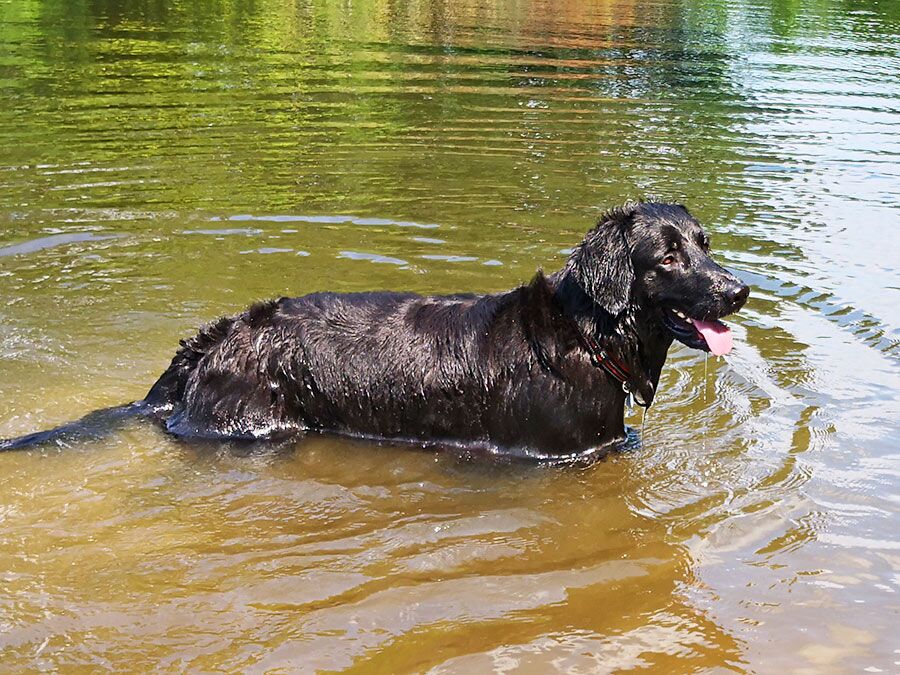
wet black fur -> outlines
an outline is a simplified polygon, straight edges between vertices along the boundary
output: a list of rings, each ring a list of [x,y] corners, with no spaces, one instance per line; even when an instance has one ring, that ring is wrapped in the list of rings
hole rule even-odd
[[[174,358],[142,402],[105,412],[115,420],[131,414],[149,415],[176,436],[233,439],[277,438],[315,431],[411,441],[424,444],[452,444],[552,456],[582,452],[624,437],[622,385],[590,362],[581,334],[588,334],[627,365],[633,374],[628,384],[640,400],[650,405],[673,336],[662,320],[663,313],[674,306],[697,318],[715,318],[739,309],[746,298],[746,287],[708,258],[703,231],[683,206],[632,202],[606,213],[572,254],[563,269],[547,276],[540,272],[527,284],[498,294],[422,297],[411,293],[379,292],[346,294],[318,293],[257,304],[238,316],[220,319],[182,343]],[[56,438],[79,424],[0,443],[0,449],[26,446]],[[658,262],[669,251],[678,255],[678,270]]]

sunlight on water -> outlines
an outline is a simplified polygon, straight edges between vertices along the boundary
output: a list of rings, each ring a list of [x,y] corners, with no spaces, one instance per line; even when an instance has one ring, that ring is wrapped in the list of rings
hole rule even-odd
[[[143,396],[179,343],[199,325],[258,299],[325,290],[407,289],[429,293],[503,290],[559,265],[604,207],[647,194],[684,203],[708,226],[717,256],[754,288],[749,304],[733,321],[735,348],[726,361],[674,347],[652,411],[628,414],[633,435],[626,451],[588,466],[548,467],[486,461],[328,438],[255,449],[178,442],[137,423],[103,440],[45,452],[0,455],[0,653],[5,670],[287,670],[606,672],[618,670],[781,672],[896,672],[898,581],[898,310],[900,163],[900,4],[886,0],[707,0],[349,3],[326,0],[139,3],[0,0],[0,437],[24,433]]]

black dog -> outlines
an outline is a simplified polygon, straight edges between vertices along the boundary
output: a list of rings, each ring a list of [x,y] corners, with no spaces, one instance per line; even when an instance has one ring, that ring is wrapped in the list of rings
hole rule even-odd
[[[718,319],[741,308],[750,289],[709,257],[709,237],[683,206],[657,203],[631,203],[607,212],[573,252],[563,269],[548,276],[540,272],[526,285],[499,294],[423,297],[409,293],[378,292],[350,294],[320,293],[257,304],[236,317],[223,318],[182,343],[171,364],[141,402],[94,413],[71,425],[0,443],[0,449],[22,448],[134,415],[152,416],[176,436],[224,439],[265,439],[318,431],[363,437],[466,446],[550,456],[569,455],[607,444],[624,436],[623,407],[628,396],[647,407],[653,400],[661,370],[673,338],[696,348],[725,354],[731,347],[730,332]]]

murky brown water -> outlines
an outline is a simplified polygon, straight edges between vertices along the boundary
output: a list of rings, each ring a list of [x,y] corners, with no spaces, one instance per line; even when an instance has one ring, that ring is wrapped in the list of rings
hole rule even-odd
[[[170,2],[0,0],[0,437],[50,426],[98,407],[140,398],[195,326],[260,298],[325,289],[405,288],[425,292],[505,289],[561,262],[602,208],[641,194],[685,202],[708,226],[721,259],[754,286],[752,301],[734,322],[738,347],[725,362],[675,347],[639,446],[581,470],[487,465],[424,452],[322,438],[270,451],[177,443],[143,424],[59,451],[0,454],[0,662],[3,670],[261,671],[604,672],[613,671],[898,672],[900,413],[898,278],[900,193],[900,5],[890,0],[755,0],[364,2]]]

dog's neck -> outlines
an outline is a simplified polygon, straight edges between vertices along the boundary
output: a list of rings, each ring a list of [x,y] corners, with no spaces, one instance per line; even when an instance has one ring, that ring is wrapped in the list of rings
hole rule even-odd
[[[562,311],[577,327],[584,334],[588,336],[626,366],[630,374],[627,384],[636,397],[648,406],[653,400],[672,337],[661,325],[654,309],[637,300],[631,302],[623,312],[614,316],[597,305],[577,281],[571,271],[565,268],[547,277],[555,299]]]

